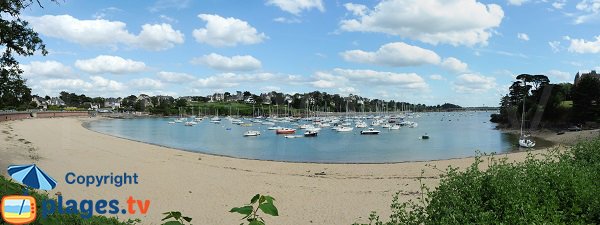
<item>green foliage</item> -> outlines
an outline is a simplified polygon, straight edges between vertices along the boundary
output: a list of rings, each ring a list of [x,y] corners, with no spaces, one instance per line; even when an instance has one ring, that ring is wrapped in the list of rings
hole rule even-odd
[[[520,126],[524,100],[526,109],[525,116],[525,121],[531,122],[537,113],[543,113],[541,119],[542,125],[559,126],[567,125],[570,119],[571,111],[570,107],[563,107],[562,102],[571,100],[571,93],[572,85],[567,83],[555,84],[551,84],[549,79],[544,75],[536,75],[522,74],[517,76],[517,80],[509,87],[509,93],[501,98],[500,105],[500,113],[491,115],[490,121],[496,123],[503,125],[509,125],[514,128]]]
[[[265,225],[265,221],[262,217],[257,214],[259,209],[264,213],[273,216],[278,216],[278,210],[274,204],[274,198],[268,195],[264,195],[256,194],[250,201],[250,203],[245,205],[241,207],[236,207],[232,208],[229,212],[241,214],[245,216],[241,219],[243,220],[245,219],[248,223],[248,225]]]
[[[573,107],[574,117],[575,121],[579,122],[592,121],[596,120],[600,118],[600,80],[590,76],[586,76],[581,78],[578,83],[574,86],[572,91],[573,99]]]
[[[0,45],[3,49],[0,58],[0,109],[28,108],[32,97],[30,88],[26,86],[26,81],[21,77],[22,71],[19,67],[19,62],[14,58],[14,54],[21,56],[32,56],[37,51],[41,51],[41,55],[46,55],[47,52],[41,38],[29,25],[27,21],[21,19],[20,12],[33,3],[33,0],[4,0],[0,5],[0,32],[1,36]]]
[[[419,200],[400,203],[396,194],[391,204],[392,214],[389,221],[381,221],[374,212],[370,217],[370,224],[381,225],[410,224],[596,224],[600,223],[600,173],[600,139],[579,144],[567,152],[551,151],[547,154],[537,157],[530,153],[524,162],[511,163],[504,159],[491,158],[488,162],[489,166],[487,170],[480,170],[481,157],[477,157],[475,162],[464,171],[449,167],[443,175],[439,186],[432,191],[422,184],[422,195]]]
[[[165,221],[167,222],[163,223],[163,225],[185,225],[186,223],[191,224],[192,218],[184,216],[183,216],[181,212],[176,211],[172,211],[170,212],[166,212],[162,214],[166,216],[160,221]],[[168,221],[165,220],[171,220],[169,221]]]
[[[131,219],[123,223],[116,218],[112,217],[94,216],[88,219],[82,219],[80,215],[58,214],[52,214],[45,218],[42,218],[39,214],[35,221],[30,225],[62,225],[66,224],[73,225],[133,225],[142,222],[138,219],[132,220]],[[19,184],[0,176],[0,196],[13,195],[21,195],[25,187]],[[51,198],[47,194],[38,192],[31,189],[28,190],[29,195],[35,198],[38,203],[36,211],[40,212],[41,207],[40,203]],[[5,224],[1,221],[0,219],[0,224]]]

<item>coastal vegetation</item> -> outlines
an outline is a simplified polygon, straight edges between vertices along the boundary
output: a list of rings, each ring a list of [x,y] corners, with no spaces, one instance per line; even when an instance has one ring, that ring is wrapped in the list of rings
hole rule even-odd
[[[576,125],[580,126],[586,124],[591,128],[596,127],[600,119],[600,79],[596,76],[583,76],[577,80],[576,84],[566,83],[552,84],[546,76],[542,75],[536,75],[522,74],[516,77],[517,79],[509,88],[509,93],[501,98],[500,105],[500,113],[491,115],[491,122],[499,123],[503,127],[510,127],[514,128],[519,126],[523,107],[523,101],[525,101],[525,124],[532,129],[545,128],[564,128],[572,125]],[[595,70],[590,73],[595,75]]]
[[[432,189],[424,185],[421,186],[420,196],[417,201],[400,202],[398,196],[403,192],[398,192],[393,199],[391,206],[392,213],[389,220],[383,220],[375,212],[371,214],[369,225],[426,224],[600,224],[600,149],[600,138],[589,142],[583,142],[566,151],[553,150],[543,154],[529,154],[524,162],[508,162],[506,158],[489,158],[485,166],[482,156],[478,157],[471,166],[463,170],[452,167],[447,168],[441,177],[440,185]],[[487,165],[487,169],[480,169]]]
[[[264,195],[256,194],[250,201],[250,203],[245,205],[241,207],[235,207],[230,210],[231,213],[239,213],[245,216],[241,219],[247,221],[249,225],[265,225],[265,221],[262,216],[258,214],[259,209],[264,213],[273,216],[278,216],[278,210],[274,204],[274,198],[268,195]],[[244,223],[240,224],[243,225]]]
[[[15,59],[15,55],[23,57],[32,56],[37,52],[45,55],[48,53],[42,40],[36,32],[30,27],[28,22],[24,20],[20,17],[20,12],[34,3],[34,0],[5,0],[0,5],[0,34],[2,34],[0,41],[0,46],[3,50],[0,60],[0,109],[8,108],[25,109],[29,107],[32,99],[31,90],[26,84],[26,80],[21,77],[23,71],[19,66],[19,62]],[[37,3],[41,6],[40,2],[36,0]]]

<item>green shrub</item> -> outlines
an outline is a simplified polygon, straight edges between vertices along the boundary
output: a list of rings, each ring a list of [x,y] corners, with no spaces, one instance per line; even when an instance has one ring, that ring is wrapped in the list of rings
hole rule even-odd
[[[274,198],[268,195],[264,195],[256,194],[250,201],[250,203],[245,205],[241,207],[236,207],[232,208],[229,212],[234,213],[239,213],[245,216],[241,220],[247,220],[249,225],[265,225],[264,219],[258,213],[259,208],[263,213],[273,216],[278,216],[278,210],[274,204]]]
[[[470,167],[463,171],[449,167],[441,178],[439,186],[430,192],[426,186],[422,186],[422,196],[416,201],[398,202],[398,192],[391,203],[392,214],[389,221],[381,221],[375,212],[370,217],[370,224],[381,225],[410,224],[600,224],[600,140],[578,144],[570,150],[562,153],[557,150],[553,150],[539,158],[530,153],[524,162],[509,163],[506,159],[490,159],[488,170],[480,170],[479,165],[483,162],[479,156]]]

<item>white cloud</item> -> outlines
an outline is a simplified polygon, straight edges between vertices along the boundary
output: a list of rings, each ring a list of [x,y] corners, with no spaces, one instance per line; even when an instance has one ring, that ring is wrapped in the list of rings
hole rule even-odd
[[[160,89],[164,87],[164,84],[159,80],[148,78],[141,78],[137,79],[134,79],[130,81],[129,82],[130,85],[139,90],[156,90]]]
[[[132,47],[138,47],[150,50],[164,50],[172,47],[176,44],[182,44],[184,36],[181,32],[175,30],[168,24],[158,24],[154,25],[148,24],[143,25],[140,35],[134,35],[127,30],[124,22],[101,19],[89,20],[81,20],[68,15],[45,15],[40,17],[27,17],[35,31],[47,36],[62,39],[85,46],[108,46],[116,48],[120,45],[124,45]]]
[[[528,35],[524,33],[518,33],[517,36],[517,38],[521,40],[528,41],[530,40]]]
[[[170,72],[162,71],[157,73],[158,78],[163,81],[170,83],[185,83],[193,81],[196,79],[194,76],[186,73],[182,73]]]
[[[573,82],[574,78],[574,75],[573,75],[568,72],[561,71],[557,70],[551,70],[547,72],[549,79],[554,83]]]
[[[445,80],[447,79],[442,76],[437,74],[432,74],[434,75],[430,75],[429,78],[432,80]]]
[[[23,71],[23,76],[27,78],[39,77],[56,78],[66,78],[73,77],[74,75],[70,66],[66,66],[59,62],[50,60],[51,61],[33,61],[28,64],[22,65],[20,66]]]
[[[204,65],[209,67],[213,69],[224,71],[249,71],[256,70],[261,68],[261,62],[257,59],[249,55],[238,55],[230,57],[223,56],[215,53],[211,53],[211,54],[196,58],[192,59],[192,63]]]
[[[459,93],[482,93],[494,88],[497,86],[496,82],[494,77],[488,77],[476,74],[463,74],[458,76],[454,84],[454,90]]]
[[[293,14],[298,15],[303,11],[305,10],[309,10],[313,8],[320,10],[322,12],[326,11],[325,10],[322,0],[267,0],[267,5],[274,5],[278,7],[282,10]]]
[[[120,91],[125,90],[125,85],[117,81],[107,79],[100,76],[90,76],[90,80],[92,81],[92,87],[97,90],[100,91]]]
[[[121,74],[136,73],[141,72],[147,69],[145,63],[129,59],[125,59],[118,56],[101,55],[95,58],[84,60],[77,60],[74,65],[79,69],[86,72],[94,74],[108,73],[117,74]]]
[[[556,53],[560,51],[560,41],[550,41],[552,42],[548,42],[549,46],[551,47],[552,51]]]
[[[426,64],[439,64],[441,59],[436,53],[430,50],[421,48],[417,46],[413,46],[402,42],[395,42],[393,43],[389,43],[382,46],[375,52],[368,52],[360,50],[352,50],[341,53],[341,55],[346,61],[370,64],[382,65],[399,67],[408,66],[416,66]]]
[[[530,0],[508,0],[508,4],[510,5],[514,5],[519,6],[523,4],[524,3],[528,2]]]
[[[192,0],[157,0],[152,6],[147,9],[152,12],[156,12],[167,9],[177,9],[179,10],[184,9],[188,7],[191,1]]]
[[[269,73],[243,74],[229,73],[225,73],[216,75],[198,79],[192,83],[192,87],[203,88],[228,88],[238,86],[241,84],[255,84],[264,82],[268,81],[272,84],[275,80],[279,78],[276,75]]]
[[[203,28],[193,30],[193,35],[198,43],[205,43],[217,47],[228,47],[235,46],[239,44],[255,44],[263,42],[263,40],[269,38],[263,33],[259,33],[255,28],[251,26],[245,21],[231,17],[225,18],[218,15],[205,14],[201,14],[197,16],[206,22],[206,26]]]
[[[566,0],[559,0],[557,1],[553,3],[552,2],[552,6],[556,9],[563,9],[563,8],[566,4]]]
[[[595,54],[596,53],[600,53],[600,36],[595,36],[596,40],[592,41],[587,41],[583,39],[574,39],[570,38],[567,40],[570,40],[570,45],[568,49],[569,52],[573,52],[582,54],[589,53]]]
[[[52,90],[78,91],[79,90],[88,90],[92,88],[92,84],[81,79],[46,79],[48,80],[44,80],[40,81],[40,84],[43,89]]]
[[[346,3],[345,5],[344,3],[344,7],[354,15],[357,16],[365,16],[366,14],[369,10],[367,6],[359,4],[350,3]]]
[[[285,23],[290,24],[297,23],[301,23],[301,20],[297,18],[288,18],[282,17],[278,17],[272,20],[279,23]]]
[[[383,89],[393,89],[407,91],[423,91],[428,89],[429,87],[423,78],[414,73],[401,73],[385,72],[370,70],[355,70],[337,68],[330,72],[317,72],[313,75],[309,84],[316,88],[325,89],[331,89],[336,91],[343,92],[350,90],[360,90],[359,87],[366,87],[371,91]]]
[[[85,92],[85,94],[107,92],[113,92],[125,90],[125,86],[121,83],[116,81],[107,79],[99,76],[89,76],[90,81],[86,81],[82,79],[49,79],[40,81],[40,86],[46,93],[54,91],[55,92],[63,91],[76,92]]]
[[[445,43],[453,45],[464,45],[471,46],[477,44],[486,44],[491,35],[491,30],[499,26],[504,16],[504,12],[499,5],[491,4],[486,5],[475,0],[422,0],[418,1],[408,0],[383,0],[371,10],[366,10],[360,4],[345,4],[346,9],[353,13],[357,18],[353,19],[342,20],[340,26],[342,30],[349,31],[376,32],[384,33],[412,39],[432,44]]]
[[[600,0],[583,0],[576,5],[576,9],[580,11],[581,13],[580,15],[576,17],[574,23],[576,24],[580,24],[585,23],[591,21],[595,21],[599,18],[600,10]]]
[[[137,38],[137,44],[141,47],[145,49],[156,51],[164,50],[172,48],[177,44],[184,44],[184,35],[179,31],[172,28],[170,24],[161,23],[163,24],[153,24],[155,25],[146,24],[142,26],[142,30]]]
[[[465,63],[453,57],[449,57],[449,58],[444,59],[442,63],[441,64],[442,68],[457,73],[463,73],[467,71],[468,71],[468,65]]]

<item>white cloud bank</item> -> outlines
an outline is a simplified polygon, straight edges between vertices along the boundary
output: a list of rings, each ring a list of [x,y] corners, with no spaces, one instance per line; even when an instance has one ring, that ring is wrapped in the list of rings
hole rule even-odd
[[[45,15],[40,17],[27,17],[28,20],[36,31],[44,35],[51,37],[58,38],[82,45],[117,47],[119,45],[124,45],[153,51],[157,51],[169,49],[178,44],[184,44],[184,36],[179,30],[174,30],[170,24],[144,24],[139,35],[134,35],[127,30],[124,22],[101,19],[87,20],[81,20],[69,15]]]
[[[456,46],[461,45],[472,46],[478,44],[486,44],[491,35],[491,30],[499,26],[504,16],[504,12],[500,6],[495,4],[484,4],[474,0],[383,0],[376,5],[372,10],[363,5],[349,3],[345,4],[346,9],[357,18],[340,21],[340,28],[345,31],[378,32],[412,39],[432,44],[444,43]]]
[[[596,36],[595,39],[597,40],[589,41],[582,39],[572,39],[567,37],[566,39],[570,41],[570,45],[568,49],[569,52],[571,52],[583,54],[589,53],[593,54],[600,53],[600,36]]]
[[[192,59],[192,63],[204,65],[209,67],[213,69],[224,71],[249,71],[256,70],[261,68],[261,62],[257,59],[252,56],[248,55],[238,55],[230,57],[220,55],[215,53],[211,53],[211,54]]]
[[[41,77],[50,78],[66,78],[73,77],[73,72],[71,67],[65,65],[57,61],[33,61],[28,64],[22,65],[20,66],[23,71],[23,76],[27,78]]]
[[[438,65],[447,70],[457,73],[468,71],[468,65],[465,63],[453,57],[450,57],[443,60],[441,58],[438,54],[433,51],[401,42],[393,42],[381,46],[377,51],[371,52],[360,50],[351,50],[340,53],[343,59],[347,61],[368,64],[381,65],[395,67],[417,66],[424,65]]]
[[[259,33],[256,28],[252,27],[248,22],[232,17],[225,18],[218,15],[206,14],[201,14],[197,16],[207,23],[204,28],[194,29],[193,35],[198,43],[205,43],[215,47],[232,47],[241,44],[247,44],[245,45],[261,43],[268,38],[264,33]]]
[[[143,71],[147,69],[145,63],[129,59],[125,59],[118,56],[100,55],[95,58],[83,60],[78,60],[75,62],[75,66],[82,71],[94,74],[110,73],[113,74],[121,74],[138,73]]]
[[[313,8],[317,9],[322,12],[324,12],[325,8],[322,0],[267,0],[266,4],[269,5],[273,5],[278,7],[283,11],[291,13],[295,15],[299,15],[302,11],[307,10],[313,9]]]
[[[461,93],[482,93],[494,88],[497,86],[496,81],[494,77],[487,77],[482,75],[474,74],[463,74],[458,76],[455,82],[453,88],[456,92]]]

